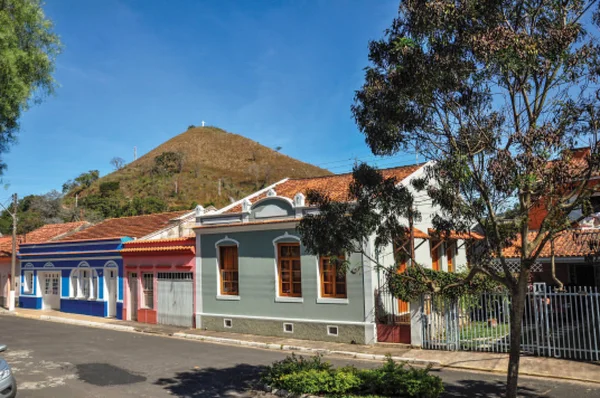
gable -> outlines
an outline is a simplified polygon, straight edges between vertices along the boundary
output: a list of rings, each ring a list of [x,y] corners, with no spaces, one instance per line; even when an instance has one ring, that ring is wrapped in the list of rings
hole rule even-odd
[[[271,197],[259,201],[254,204],[251,209],[250,219],[278,218],[285,217],[292,217],[295,215],[295,211],[291,203],[286,199],[278,197]]]

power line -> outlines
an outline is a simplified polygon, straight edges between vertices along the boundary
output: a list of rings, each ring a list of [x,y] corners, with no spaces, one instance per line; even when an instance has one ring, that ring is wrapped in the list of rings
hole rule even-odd
[[[411,154],[402,153],[404,154],[400,154],[392,156],[384,156],[368,155],[364,157],[353,157],[332,161],[315,164],[315,166],[321,166],[345,162],[350,162],[354,163],[356,161],[361,161],[366,162],[364,161],[379,160],[396,158],[413,157],[415,156]]]

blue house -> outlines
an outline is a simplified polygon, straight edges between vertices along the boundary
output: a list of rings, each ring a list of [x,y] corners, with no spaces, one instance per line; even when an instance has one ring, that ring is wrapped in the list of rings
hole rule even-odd
[[[123,319],[123,261],[120,253],[124,243],[133,239],[158,239],[181,234],[184,229],[184,223],[193,218],[193,212],[185,211],[110,219],[71,235],[62,240],[41,243],[21,244],[18,256],[21,264],[21,290],[19,300],[19,307],[44,310],[56,310],[71,313]]]
[[[65,312],[90,315],[121,318],[122,312],[122,260],[119,252],[124,242],[131,240],[128,236],[120,238],[102,238],[94,240],[84,240],[55,242],[38,244],[23,244],[20,248],[20,257],[22,273],[22,289],[19,301],[20,307],[26,308],[59,310]]]

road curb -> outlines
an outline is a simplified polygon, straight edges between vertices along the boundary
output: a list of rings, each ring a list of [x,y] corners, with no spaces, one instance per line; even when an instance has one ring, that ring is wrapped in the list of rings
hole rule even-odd
[[[181,338],[202,341],[219,343],[240,345],[249,347],[283,351],[312,353],[316,354],[331,355],[347,357],[354,359],[358,359],[382,361],[386,359],[387,355],[361,353],[348,351],[344,351],[312,348],[297,346],[257,342],[216,337],[210,336],[206,336],[179,332],[181,333],[174,333],[173,336]],[[391,356],[394,361],[418,365],[442,366],[440,361],[426,360],[422,360],[414,358],[410,358]]]
[[[382,361],[386,359],[386,355],[362,353],[349,351],[334,350],[311,348],[293,345],[277,344],[201,335],[181,332],[171,333],[149,331],[131,326],[88,321],[59,317],[48,315],[37,315],[21,314],[17,312],[0,311],[0,315],[6,315],[39,320],[118,331],[148,334],[160,336],[231,345],[235,345],[253,348],[292,352],[298,352],[346,357],[353,359]],[[506,374],[506,372],[500,370],[450,365],[437,360],[429,360],[392,356],[394,361],[423,366],[431,366],[449,369],[470,371],[487,373]],[[600,384],[600,380],[595,380],[557,375],[548,375],[521,370],[519,375],[547,379],[580,382],[587,383]]]

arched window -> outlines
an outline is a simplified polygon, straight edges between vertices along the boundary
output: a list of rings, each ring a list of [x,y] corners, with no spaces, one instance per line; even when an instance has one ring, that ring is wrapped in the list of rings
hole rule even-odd
[[[217,250],[217,272],[219,276],[218,291],[219,297],[228,296],[232,298],[239,297],[239,257],[238,252],[239,242],[226,236],[215,243],[215,247]]]
[[[96,299],[98,296],[98,275],[95,269],[91,268],[87,262],[81,262],[76,269],[71,272],[71,297],[81,299]]]

